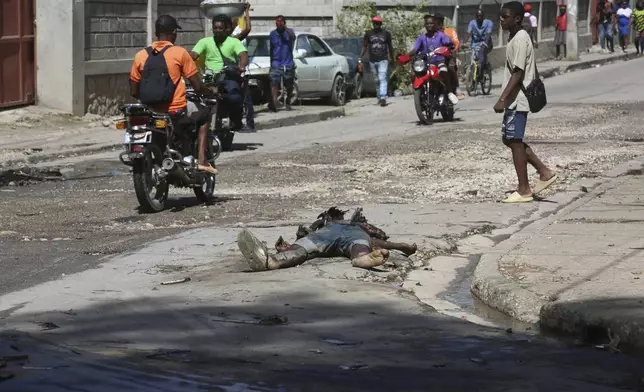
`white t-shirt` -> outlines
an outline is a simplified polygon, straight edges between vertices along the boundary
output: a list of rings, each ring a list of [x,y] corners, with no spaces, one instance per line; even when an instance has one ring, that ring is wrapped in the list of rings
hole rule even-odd
[[[524,17],[529,17],[530,22],[532,27],[537,27],[537,17],[528,12],[525,12]]]
[[[627,18],[629,18],[631,17],[633,12],[631,8],[619,8],[616,13],[619,16],[623,16]]]
[[[518,68],[524,71],[523,87],[527,87],[532,82],[535,77],[536,65],[533,45],[529,35],[525,30],[521,29],[516,34],[508,43],[506,47],[506,62],[503,86],[503,91],[510,80],[511,74],[510,69]],[[517,88],[516,90],[510,93],[506,99],[506,109],[514,110],[522,112],[530,112],[529,105],[526,97],[521,88]]]

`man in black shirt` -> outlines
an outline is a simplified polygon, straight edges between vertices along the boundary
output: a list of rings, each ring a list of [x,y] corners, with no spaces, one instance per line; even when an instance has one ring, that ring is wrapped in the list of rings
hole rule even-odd
[[[603,0],[597,2],[598,8],[598,20],[599,40],[603,52],[607,52],[614,53],[614,48],[613,32],[614,24],[614,14],[611,2]]]
[[[366,32],[363,41],[363,45],[360,56],[359,62],[362,63],[362,59],[368,50],[369,54],[369,59],[372,75],[377,76],[378,84],[378,102],[382,107],[386,106],[386,100],[388,93],[388,75],[389,63],[393,64],[393,57],[394,53],[391,35],[389,32],[382,28],[382,18],[378,16],[372,17],[373,30]]]

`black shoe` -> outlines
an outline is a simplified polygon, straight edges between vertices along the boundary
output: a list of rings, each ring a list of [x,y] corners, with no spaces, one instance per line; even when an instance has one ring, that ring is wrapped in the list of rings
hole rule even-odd
[[[293,110],[290,104],[291,103],[286,103],[285,106],[285,110],[289,111]]]
[[[381,99],[379,102],[380,106],[382,107],[386,107],[387,105],[387,103],[385,99]]]
[[[269,111],[273,112],[277,112],[278,111],[276,106],[273,104],[268,104],[268,107]]]

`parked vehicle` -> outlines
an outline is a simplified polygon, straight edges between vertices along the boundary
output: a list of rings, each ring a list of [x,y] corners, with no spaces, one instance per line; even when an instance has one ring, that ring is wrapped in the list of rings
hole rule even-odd
[[[315,35],[307,33],[296,34],[296,41],[293,53],[296,67],[296,91],[299,98],[328,98],[331,104],[338,106],[345,105],[347,96],[346,91],[350,69],[346,57],[335,53],[323,40]],[[261,97],[266,96],[269,83],[270,61],[270,41],[268,33],[250,34],[246,39],[249,58],[249,74],[254,104],[260,104],[265,101]]]
[[[127,104],[121,108],[125,119],[116,123],[116,128],[125,131],[124,145],[125,149],[119,156],[122,163],[132,167],[133,179],[136,196],[143,212],[158,212],[164,210],[169,193],[169,186],[192,188],[198,200],[205,203],[213,198],[216,180],[215,175],[197,170],[197,130],[195,125],[189,129],[175,130],[169,114],[155,112],[143,104]],[[209,132],[209,143],[207,143],[207,159],[214,166],[221,152],[221,142],[215,134]],[[189,100],[204,105],[217,105],[217,99],[205,99],[191,91],[187,93]]]
[[[435,114],[440,114],[445,121],[453,121],[454,117],[454,107],[450,100],[445,97],[445,86],[439,79],[439,70],[437,66],[429,62],[434,55],[446,57],[450,56],[449,48],[441,47],[427,54],[418,54],[412,59],[407,55],[403,55],[399,56],[399,62],[402,66],[412,60],[412,68],[414,72],[414,78],[413,82],[415,107],[418,118],[421,124],[427,125],[432,123]]]

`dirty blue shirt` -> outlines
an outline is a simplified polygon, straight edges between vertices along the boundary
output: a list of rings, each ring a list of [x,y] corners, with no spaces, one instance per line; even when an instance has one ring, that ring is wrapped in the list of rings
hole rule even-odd
[[[452,48],[453,46],[451,39],[445,34],[443,32],[437,31],[434,35],[430,37],[425,33],[420,36],[416,41],[413,47],[412,51],[415,53],[422,52],[420,53],[426,54],[440,47],[445,47]],[[445,60],[443,56],[435,56],[429,61],[432,63],[439,63]]]
[[[270,34],[270,43],[271,67],[275,67],[275,68],[287,66],[294,66],[293,51],[294,43],[286,30],[280,34],[277,30],[273,30]],[[293,29],[289,29],[294,34],[295,34]]]

